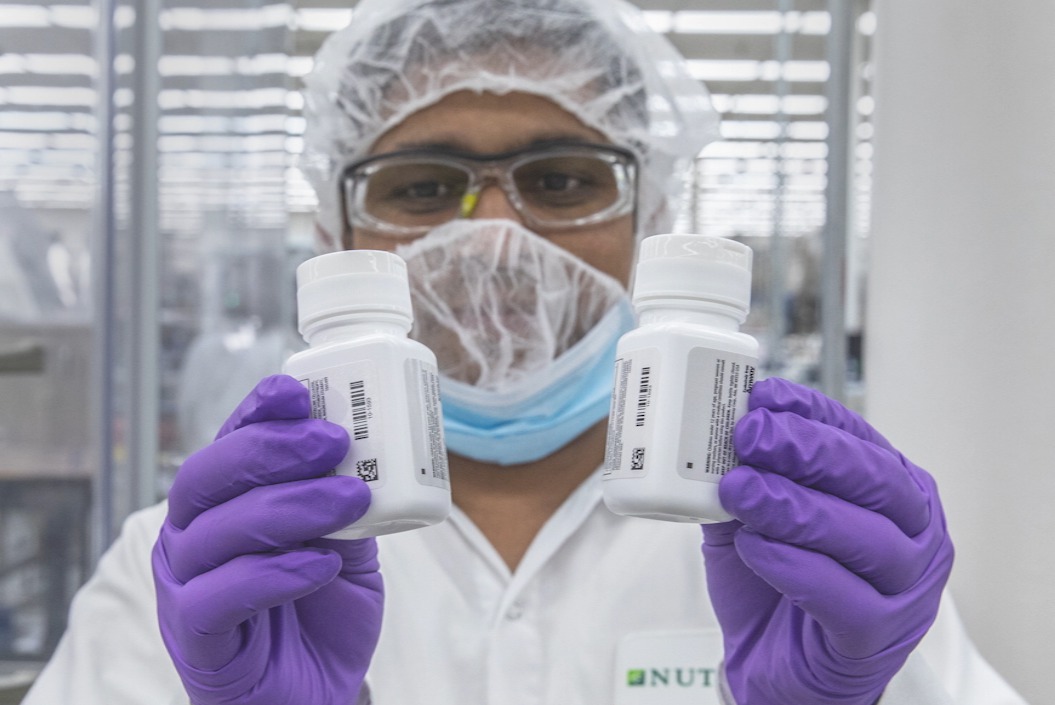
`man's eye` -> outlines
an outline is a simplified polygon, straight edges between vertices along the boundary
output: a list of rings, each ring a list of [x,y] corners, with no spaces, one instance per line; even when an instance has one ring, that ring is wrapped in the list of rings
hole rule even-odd
[[[581,178],[565,173],[558,173],[554,172],[541,175],[537,180],[535,184],[534,189],[540,192],[568,192],[583,188],[586,184]]]
[[[436,181],[420,181],[395,189],[390,196],[397,199],[428,199],[449,198],[455,196],[454,191],[449,185]]]
[[[457,207],[465,191],[465,186],[440,179],[426,179],[413,181],[386,184],[384,190],[378,193],[379,198],[371,202],[370,208],[394,210],[406,214],[416,215],[448,211]]]

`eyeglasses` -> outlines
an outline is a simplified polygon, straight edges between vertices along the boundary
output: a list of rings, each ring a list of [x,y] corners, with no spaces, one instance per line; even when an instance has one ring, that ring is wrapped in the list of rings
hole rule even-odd
[[[573,229],[610,220],[630,212],[634,206],[636,162],[632,153],[619,147],[584,143],[561,143],[494,155],[484,155],[432,150],[408,150],[373,156],[346,167],[341,180],[347,223],[352,227],[368,228],[393,237],[414,237],[455,218],[470,216],[478,203],[480,191],[491,181],[498,185],[527,225],[541,230]]]

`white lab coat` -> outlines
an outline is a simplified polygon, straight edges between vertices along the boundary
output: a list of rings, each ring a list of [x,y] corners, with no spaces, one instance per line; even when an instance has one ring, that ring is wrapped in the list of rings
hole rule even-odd
[[[536,538],[515,573],[511,573],[476,527],[458,510],[442,525],[379,538],[387,601],[381,639],[368,677],[373,705],[549,705],[720,704],[716,674],[721,657],[720,634],[705,590],[699,526],[619,517],[602,506],[599,474],[592,476],[565,502]],[[149,556],[166,509],[162,504],[130,516],[120,537],[72,604],[70,629],[23,705],[174,705],[188,702],[159,637]],[[888,688],[881,705],[1025,705],[1023,701],[977,653],[948,600],[932,630]]]

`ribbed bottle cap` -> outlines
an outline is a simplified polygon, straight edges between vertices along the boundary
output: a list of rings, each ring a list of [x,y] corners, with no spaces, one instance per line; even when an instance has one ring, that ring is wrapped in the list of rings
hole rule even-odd
[[[400,257],[390,252],[367,250],[348,250],[317,256],[302,263],[296,270],[299,330],[303,335],[308,328],[329,317],[360,313],[388,314],[405,318],[409,324],[412,314],[406,264]]]
[[[733,307],[745,318],[749,310],[751,286],[752,251],[748,246],[726,238],[694,234],[662,234],[646,238],[641,242],[634,280],[633,301],[638,308],[664,300],[677,299],[705,302]]]

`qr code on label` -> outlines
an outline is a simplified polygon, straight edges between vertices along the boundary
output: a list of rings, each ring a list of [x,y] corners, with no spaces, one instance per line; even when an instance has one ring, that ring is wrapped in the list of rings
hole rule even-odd
[[[376,457],[357,461],[356,464],[356,473],[359,478],[367,482],[378,480],[378,465]]]
[[[643,470],[644,466],[645,448],[639,447],[633,449],[631,453],[631,470]]]

